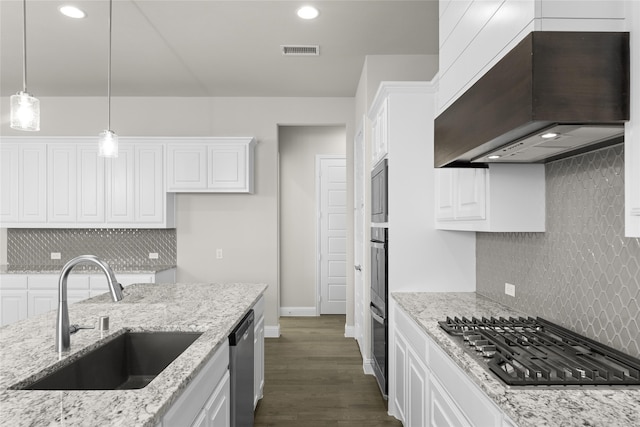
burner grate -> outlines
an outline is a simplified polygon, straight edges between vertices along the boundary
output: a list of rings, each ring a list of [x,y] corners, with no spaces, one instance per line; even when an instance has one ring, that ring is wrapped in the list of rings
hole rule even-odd
[[[446,321],[438,322],[441,328],[449,334],[457,337],[458,342],[462,341],[467,348],[473,349],[486,360],[489,369],[508,385],[640,385],[640,360],[554,324],[543,319],[530,317],[488,318],[447,317]]]

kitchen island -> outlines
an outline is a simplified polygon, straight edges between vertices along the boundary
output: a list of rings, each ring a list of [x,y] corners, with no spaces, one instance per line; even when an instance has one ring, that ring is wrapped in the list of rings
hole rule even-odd
[[[484,368],[439,327],[438,321],[445,320],[447,316],[504,317],[526,315],[474,293],[392,293],[393,302],[397,321],[408,318],[412,322],[406,330],[397,329],[411,338],[413,325],[417,333],[426,334],[428,361],[427,366],[435,360],[450,359],[444,364],[440,362],[439,368],[446,365],[454,366],[464,380],[473,382],[464,393],[467,402],[475,401],[490,413],[507,415],[499,425],[510,426],[514,424],[521,427],[566,426],[636,427],[640,425],[640,386],[597,387],[561,386],[556,387],[536,386],[527,387],[507,386]],[[480,423],[472,416],[466,415],[475,426],[496,425]],[[430,374],[435,377],[446,377],[440,368]],[[452,398],[454,410],[466,403]],[[454,388],[462,381],[454,382],[449,381],[445,386]],[[398,411],[393,407],[390,395],[390,411]],[[500,422],[499,415],[496,420]]]
[[[158,423],[216,352],[226,344],[228,335],[245,314],[258,302],[268,285],[261,284],[135,284],[124,289],[124,300],[116,303],[106,294],[69,306],[70,323],[82,325],[97,325],[99,316],[109,316],[110,329],[104,333],[96,329],[81,330],[71,336],[71,350],[60,359],[54,348],[56,310],[0,328],[0,425],[21,426],[49,425],[80,426],[96,425],[154,426]],[[171,331],[202,332],[201,336],[150,383],[145,388],[134,390],[32,391],[10,388],[52,371],[62,364],[78,357],[125,330],[136,331]]]

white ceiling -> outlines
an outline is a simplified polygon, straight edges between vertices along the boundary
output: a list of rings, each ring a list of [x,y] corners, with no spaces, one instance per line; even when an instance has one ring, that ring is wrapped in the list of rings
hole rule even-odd
[[[354,96],[366,55],[438,54],[438,0],[345,1],[333,0],[297,1],[191,0],[113,0],[112,96]],[[107,90],[108,0],[27,0],[28,91],[36,96],[104,96]],[[22,0],[0,0],[0,95],[8,96],[22,90]],[[279,49],[282,44],[311,44],[320,46],[320,56],[284,57]],[[73,20],[60,14],[57,8],[63,4],[74,4],[86,11],[88,16],[82,20]],[[314,4],[321,12],[315,21],[302,21],[294,12],[304,4]]]

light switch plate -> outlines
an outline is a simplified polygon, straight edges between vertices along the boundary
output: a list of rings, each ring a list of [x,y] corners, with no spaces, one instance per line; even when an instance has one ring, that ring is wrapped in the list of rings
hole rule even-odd
[[[158,253],[149,253],[149,259],[158,259],[159,257]]]
[[[61,258],[61,253],[59,252],[51,252],[50,256],[52,260],[60,260]]]
[[[223,259],[223,253],[222,249],[217,249],[216,252],[216,258],[219,259]]]

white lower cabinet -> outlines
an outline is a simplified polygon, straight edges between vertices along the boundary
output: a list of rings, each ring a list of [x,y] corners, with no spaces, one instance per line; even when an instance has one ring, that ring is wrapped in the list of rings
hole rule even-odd
[[[391,300],[392,329],[391,334],[392,357],[390,363],[389,413],[402,421],[405,427],[449,427],[454,426],[501,427],[515,427],[515,423],[506,416],[477,385],[472,382],[467,376],[419,326]]]
[[[263,295],[254,306],[254,367],[254,410],[258,402],[263,397],[264,383],[264,340],[265,336],[264,327],[264,311],[265,301]]]
[[[200,373],[198,373],[185,390],[165,414],[160,425],[164,427],[183,426],[228,427],[230,423],[230,402],[229,361],[229,348],[228,341],[224,340],[222,345],[207,363]]]
[[[58,286],[59,274],[1,274],[0,279],[0,326],[2,326],[56,309],[58,302]],[[105,293],[109,290],[105,276],[101,274],[70,274],[67,281],[67,299],[70,304]],[[135,283],[175,283],[175,269],[169,269],[153,274],[116,274],[117,280],[125,287]]]
[[[14,275],[0,275],[0,325],[5,325],[28,318],[28,302],[27,293],[28,279],[26,275]]]
[[[434,378],[430,378],[429,383],[429,388],[431,393],[429,401],[429,408],[430,416],[428,425],[435,427],[455,427],[472,426],[448,395],[441,384]]]
[[[419,427],[427,425],[428,413],[428,407],[423,403],[427,402],[429,387],[428,383],[429,379],[429,374],[427,369],[419,356],[414,353],[409,346],[407,353],[407,399],[406,426],[412,426]]]

